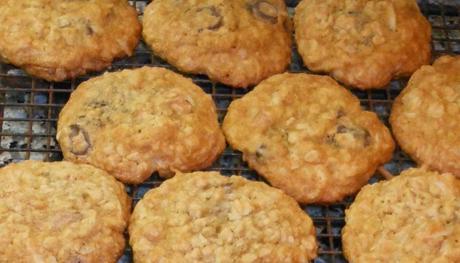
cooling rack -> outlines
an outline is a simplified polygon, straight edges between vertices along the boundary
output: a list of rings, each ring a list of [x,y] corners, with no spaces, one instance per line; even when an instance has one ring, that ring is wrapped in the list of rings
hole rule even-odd
[[[52,83],[30,77],[20,70],[10,65],[0,64],[0,167],[12,162],[30,159],[50,161],[62,159],[62,154],[55,139],[57,119],[59,112],[68,99],[71,92],[83,81],[101,72],[58,83]],[[432,46],[433,50],[433,60],[443,54],[460,54],[460,0],[433,1],[419,1],[421,10],[431,23],[433,30]],[[311,205],[302,207],[312,218],[316,227],[319,246],[319,255],[315,262],[346,262],[342,253],[340,232],[344,224],[344,211],[353,199],[350,197],[344,201],[333,205],[325,206]],[[384,90],[368,91],[352,90],[360,100],[363,108],[376,112],[383,122],[387,124],[392,102],[406,84],[407,79],[392,81]],[[221,122],[231,101],[244,95],[245,90],[231,88],[211,81],[206,76],[189,75],[195,83],[212,96],[218,108],[219,119]],[[225,175],[237,174],[252,180],[263,180],[244,163],[240,153],[228,148],[209,170],[219,171]],[[140,43],[133,56],[116,62],[108,71],[114,71],[126,68],[134,68],[146,65],[173,68],[153,54],[144,43]],[[395,152],[392,160],[384,166],[389,171],[394,174],[415,165],[398,147]],[[148,181],[136,187],[128,185],[127,189],[133,200],[133,205],[141,198],[146,191],[161,184],[162,180],[154,174]],[[308,72],[294,47],[289,72]],[[141,18],[144,7],[148,4],[148,0],[129,1],[138,11]],[[130,249],[128,245],[119,263],[132,262]],[[291,15],[298,0],[286,0]],[[373,183],[380,178],[376,174],[369,182]]]

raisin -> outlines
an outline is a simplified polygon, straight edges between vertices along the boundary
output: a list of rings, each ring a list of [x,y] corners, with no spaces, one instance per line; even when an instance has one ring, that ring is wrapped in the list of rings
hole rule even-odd
[[[333,145],[340,148],[340,144],[337,141],[337,137],[336,139],[337,134],[343,134],[347,133],[352,135],[357,141],[361,142],[363,147],[367,147],[372,144],[371,143],[372,138],[368,130],[363,128],[354,126],[354,127],[341,124],[337,125],[335,133],[331,134],[328,134],[325,139],[325,142],[328,144]]]
[[[219,10],[219,9],[214,6],[209,6],[207,7],[199,8],[197,9],[197,13],[200,12],[207,12],[212,16],[216,18],[213,23],[212,23],[205,28],[208,30],[217,31],[219,28],[223,26],[223,18]],[[203,28],[202,28],[198,30],[199,32],[203,31]]]
[[[262,19],[262,20],[272,24],[277,24],[278,20],[278,8],[268,1],[264,0],[259,0],[254,3],[248,5],[248,8],[255,17]]]

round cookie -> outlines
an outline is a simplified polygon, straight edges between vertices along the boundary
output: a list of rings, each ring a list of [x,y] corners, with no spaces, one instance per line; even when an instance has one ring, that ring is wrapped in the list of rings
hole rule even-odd
[[[436,60],[432,66],[425,66],[415,72],[409,81],[407,86],[396,99],[393,105],[390,121],[393,132],[402,149],[410,155],[417,163],[426,165],[431,169],[443,172],[449,172],[460,177],[460,118],[460,56],[453,57],[445,56]]]
[[[125,246],[125,242],[123,234],[128,222],[130,211],[130,200],[125,191],[123,185],[103,171],[88,165],[79,165],[68,162],[54,162],[50,163],[35,161],[25,161],[20,163],[8,165],[0,170],[0,262],[83,262],[87,263],[110,262],[115,263],[122,254]]]
[[[144,67],[138,69],[109,73],[82,83],[73,93],[59,115],[57,137],[65,159],[79,163],[87,163],[105,170],[123,182],[137,184],[147,179],[156,170],[164,177],[172,176],[175,170],[186,171],[202,169],[211,165],[225,147],[225,140],[217,120],[216,109],[212,98],[190,80],[164,68],[154,68]]]
[[[149,191],[136,206],[130,220],[129,233],[135,262],[241,262],[307,262],[316,256],[317,246],[315,236],[315,229],[310,218],[298,205],[294,200],[279,190],[260,182],[249,181],[239,176],[225,177],[216,172],[197,172],[189,174],[180,174],[165,182],[159,187]]]
[[[202,0],[198,1],[184,0],[175,1],[165,0],[155,0],[145,8],[143,22],[143,35],[146,42],[156,54],[182,71],[199,74],[206,74],[213,80],[235,87],[245,87],[256,84],[262,80],[274,74],[283,72],[289,64],[291,55],[291,23],[283,0]]]
[[[320,0],[304,0],[297,6],[294,20],[295,24],[295,36],[299,52],[305,64],[311,71],[328,73],[337,80],[347,85],[362,89],[382,88],[389,83],[393,77],[409,76],[422,65],[429,63],[431,56],[431,26],[421,13],[415,0],[356,0],[352,1]]]
[[[373,174],[378,166],[391,159],[394,143],[388,130],[379,120],[375,113],[361,110],[359,100],[329,77],[313,75],[284,73],[263,81],[252,91],[231,103],[223,124],[224,133],[230,145],[243,153],[243,157],[253,169],[266,178],[272,185],[281,189],[301,203],[329,203],[338,201],[360,189]]]
[[[353,203],[346,212],[346,223],[342,233],[342,241],[344,253],[349,262],[418,262],[422,263],[441,262],[460,262],[460,218],[458,214],[460,210],[460,181],[450,174],[441,174],[421,169],[409,169],[389,181],[385,181],[363,187]]]
[[[0,59],[22,68],[29,74],[51,81],[60,81],[82,75],[87,72],[101,70],[109,66],[114,58],[131,55],[140,38],[141,29],[136,10],[129,5],[127,1],[111,0],[64,1],[60,0],[3,0],[0,6]]]

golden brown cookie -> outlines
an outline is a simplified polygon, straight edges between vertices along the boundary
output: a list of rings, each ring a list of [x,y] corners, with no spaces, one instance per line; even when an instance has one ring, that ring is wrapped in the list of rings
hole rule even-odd
[[[249,181],[239,176],[225,177],[216,172],[197,172],[189,174],[179,174],[163,183],[160,187],[150,190],[136,206],[130,220],[129,233],[135,262],[169,262],[173,263],[186,262],[307,262],[316,256],[317,246],[315,236],[315,229],[309,216],[302,210],[294,200],[279,190],[260,182]]]
[[[54,162],[50,163],[35,161],[25,161],[20,163],[8,165],[0,170],[0,261],[24,263],[29,262],[83,262],[87,263],[116,262],[121,255],[125,246],[125,242],[123,234],[128,222],[130,210],[130,200],[125,191],[123,185],[103,171],[88,165],[79,165],[68,162]]]
[[[114,58],[130,55],[139,41],[141,28],[137,18],[137,11],[124,0],[75,0],[71,1],[53,0],[3,0],[0,6],[0,59],[22,68],[30,74],[51,81],[60,81],[82,75],[87,72],[101,70],[109,66]]]
[[[217,120],[216,109],[212,98],[190,80],[167,69],[144,67],[143,68],[110,73],[83,82],[73,93],[61,112],[58,121],[57,137],[65,158],[70,161],[91,164],[108,172],[123,182],[138,184],[147,179],[153,172],[158,171],[161,176],[172,176],[175,170],[186,171],[202,169],[211,165],[225,147],[225,141]]]
[[[342,239],[344,254],[350,263],[387,262],[417,262],[421,263],[444,262],[460,262],[460,181],[451,174],[441,174],[421,169],[412,169],[404,171],[401,175],[390,180],[363,187],[350,207],[346,212],[346,224],[342,233]]]
[[[256,84],[267,77],[284,71],[290,62],[291,50],[291,37],[290,22],[284,0],[201,0],[197,1],[187,0],[155,0],[145,8],[143,22],[143,35],[145,40],[155,53],[182,71],[200,74],[206,74],[213,80],[235,87],[245,87]]]
[[[304,74],[292,74],[286,73],[271,77],[263,81],[253,90],[240,99],[233,101],[229,108],[223,124],[224,133],[230,145],[243,153],[243,157],[253,169],[266,178],[272,185],[281,189],[301,203],[328,203],[338,201],[360,189],[373,174],[378,166],[391,159],[394,143],[388,130],[379,120],[376,113],[361,110],[359,100],[329,77]]]
[[[421,13],[415,0],[347,0],[343,1],[329,0],[304,0],[297,6],[294,20],[295,24],[295,36],[299,52],[306,66],[311,70],[317,72],[326,72],[342,83],[361,89],[381,88],[388,84],[393,77],[409,76],[422,65],[429,63],[431,55],[431,26]]]
[[[410,155],[417,163],[426,165],[435,170],[452,173],[460,178],[460,60],[460,56],[453,57],[445,56],[436,60],[432,66],[424,66],[413,74],[407,86],[396,99],[393,106],[390,121],[393,132],[402,149]]]

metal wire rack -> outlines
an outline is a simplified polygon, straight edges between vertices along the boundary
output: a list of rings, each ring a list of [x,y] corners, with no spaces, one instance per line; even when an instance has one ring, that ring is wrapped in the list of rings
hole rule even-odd
[[[22,71],[10,65],[0,64],[0,167],[12,162],[30,159],[50,161],[63,159],[55,138],[56,125],[59,112],[68,99],[71,92],[83,81],[96,74],[58,83],[51,83],[28,76]],[[433,50],[433,59],[443,54],[460,54],[460,0],[423,0],[418,2],[422,11],[432,24],[433,32],[432,46]],[[314,262],[346,262],[342,253],[340,232],[344,224],[344,211],[353,199],[349,198],[345,201],[329,206],[312,205],[301,207],[312,217],[316,227],[319,244],[319,256]],[[392,102],[406,84],[407,79],[393,81],[384,90],[370,91],[352,91],[360,100],[363,108],[375,111],[387,125]],[[219,117],[221,121],[231,101],[244,95],[246,91],[239,89],[234,89],[209,81],[208,77],[191,75],[194,81],[213,97],[218,109]],[[210,169],[218,171],[225,175],[236,174],[254,180],[263,180],[254,171],[250,170],[242,160],[240,153],[227,148],[222,156]],[[173,68],[157,57],[141,42],[132,57],[115,62],[109,70],[114,71],[123,68],[133,68],[145,65]],[[414,165],[404,152],[397,148],[392,160],[384,167],[394,174]],[[146,191],[161,184],[162,180],[154,174],[147,182],[136,187],[128,186],[128,190],[135,204]],[[293,72],[308,72],[294,47],[292,61],[289,70]],[[128,1],[136,7],[141,17],[144,7],[148,4],[147,0]],[[128,245],[125,253],[119,262],[132,262],[130,249]],[[299,0],[285,0],[291,13]],[[380,179],[377,175],[372,178],[371,182]]]

